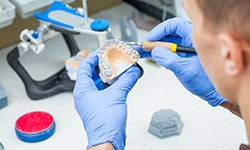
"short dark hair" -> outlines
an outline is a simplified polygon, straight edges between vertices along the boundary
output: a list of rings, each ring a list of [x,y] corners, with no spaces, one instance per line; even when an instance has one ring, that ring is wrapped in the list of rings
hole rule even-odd
[[[198,6],[201,10],[203,14],[204,18],[204,26],[208,27],[211,31],[217,32],[219,31],[228,29],[230,31],[236,32],[241,36],[250,44],[250,0],[196,0]]]

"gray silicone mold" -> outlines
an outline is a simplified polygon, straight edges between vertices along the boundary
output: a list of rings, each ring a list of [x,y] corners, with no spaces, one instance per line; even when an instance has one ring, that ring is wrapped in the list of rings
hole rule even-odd
[[[148,132],[160,138],[164,138],[169,137],[175,135],[179,135],[182,129],[183,125],[183,123],[181,119],[179,114],[174,111],[170,109],[163,109],[165,110],[160,110],[154,113],[151,119],[151,121],[149,127]]]

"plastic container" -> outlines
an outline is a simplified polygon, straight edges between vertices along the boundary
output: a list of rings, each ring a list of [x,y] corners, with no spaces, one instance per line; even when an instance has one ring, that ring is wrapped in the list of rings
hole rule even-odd
[[[30,143],[40,142],[45,140],[52,136],[54,133],[56,129],[55,121],[54,120],[53,116],[46,112],[40,111],[34,111],[36,112],[31,112],[27,113],[20,117],[18,119],[15,124],[15,129],[17,137],[22,141]]]
[[[4,88],[0,85],[0,109],[6,106],[7,106],[8,102],[7,97],[7,93]]]
[[[13,22],[14,17],[15,19],[15,6],[13,4],[6,0],[0,0],[0,4],[2,8],[2,10],[0,12],[0,28],[2,28],[6,26],[11,25]]]
[[[55,0],[10,0],[16,7],[17,8],[17,12],[21,17],[25,19],[32,16],[34,12],[41,12],[47,9],[47,7],[51,5]],[[74,0],[58,0],[56,1],[60,1],[64,3],[70,3],[76,1]]]

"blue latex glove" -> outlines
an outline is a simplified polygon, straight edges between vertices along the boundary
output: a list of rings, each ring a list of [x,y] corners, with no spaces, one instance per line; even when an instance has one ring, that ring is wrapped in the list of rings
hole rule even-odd
[[[98,63],[97,51],[95,51],[82,61],[80,65],[78,70],[78,74],[73,94],[75,102],[75,107],[78,113],[82,120],[88,139],[88,144],[87,148],[100,144],[107,142],[111,142],[116,150],[123,150],[125,146],[126,136],[126,130],[127,108],[126,100],[128,93],[136,83],[140,75],[140,71],[138,67],[133,66],[126,71],[120,76],[118,80],[109,87],[105,89],[100,81],[100,79],[96,72],[94,68]]]
[[[180,53],[176,54],[162,47],[155,47],[151,53],[152,57],[160,64],[166,68],[172,71],[186,89],[187,89],[192,93],[207,101],[210,105],[215,106],[219,105],[225,101],[225,99],[219,95],[208,77],[204,71],[197,56],[198,55]],[[178,45],[184,46],[193,47],[191,36],[192,30],[192,25],[186,21],[180,18],[173,18],[175,19],[170,19],[160,24],[153,29],[147,36],[147,40],[152,41],[163,41],[176,43]],[[142,49],[139,49],[139,52],[142,52],[145,56],[145,51],[143,52]]]

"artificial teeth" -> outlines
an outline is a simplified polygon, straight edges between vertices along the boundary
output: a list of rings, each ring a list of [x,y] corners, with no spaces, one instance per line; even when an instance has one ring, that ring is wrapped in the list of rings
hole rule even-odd
[[[121,49],[123,47],[122,43],[119,43],[118,47],[119,46]]]
[[[115,44],[116,41],[114,40],[112,40],[110,44]]]
[[[102,59],[102,52],[101,51],[97,54],[99,59]]]
[[[104,71],[105,75],[108,76],[112,76],[112,71],[109,69],[108,69]]]
[[[126,52],[130,55],[132,53],[133,49],[130,47],[126,47]]]
[[[101,54],[102,53],[107,49],[104,47],[102,47],[100,50]]]
[[[117,41],[116,39],[114,42],[115,45],[118,45],[119,43],[118,39]]]
[[[102,65],[105,61],[104,59],[99,57],[99,61]]]
[[[111,68],[110,67],[110,65],[108,63],[104,62],[102,64],[102,68],[107,69]]]
[[[102,47],[103,50],[106,50],[109,46],[110,44],[109,43],[105,43]]]
[[[135,51],[132,52],[132,57],[136,59],[136,57],[137,59],[139,55],[138,54],[138,53]]]

